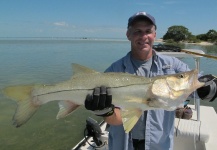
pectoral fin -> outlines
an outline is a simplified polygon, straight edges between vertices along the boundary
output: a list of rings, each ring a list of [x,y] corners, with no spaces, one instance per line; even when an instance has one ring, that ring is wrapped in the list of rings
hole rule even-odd
[[[59,111],[56,118],[58,119],[63,118],[70,114],[71,113],[78,107],[80,106],[73,103],[70,101],[59,101],[58,106],[59,104]]]
[[[123,123],[124,129],[126,133],[129,133],[134,126],[136,124],[142,113],[143,112],[139,109],[131,108],[129,109],[121,110],[121,114]]]

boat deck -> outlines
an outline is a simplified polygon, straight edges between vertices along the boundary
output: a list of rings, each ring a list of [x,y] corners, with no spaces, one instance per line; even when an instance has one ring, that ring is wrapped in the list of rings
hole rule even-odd
[[[181,119],[182,123],[182,127],[180,129],[176,123],[180,120],[177,118],[175,119],[174,138],[174,150],[213,150],[217,149],[217,145],[216,141],[217,137],[217,115],[213,107],[205,106],[200,106],[201,114],[200,121],[197,121],[197,114],[194,105],[187,105],[192,108],[193,112],[193,117],[189,120]],[[101,147],[95,149],[102,150],[108,150],[108,133],[109,132],[105,131],[106,126],[106,123],[103,123],[101,127],[103,134],[101,138],[105,145]],[[92,148],[84,139],[82,141],[75,146],[72,150],[94,150],[93,146]],[[95,145],[92,138],[91,137],[88,141],[91,145]],[[178,128],[178,136],[176,132],[176,131]],[[79,149],[78,145],[80,145]]]
[[[175,123],[174,144],[174,150],[181,150],[185,149],[194,150],[212,150],[217,149],[216,139],[217,137],[217,127],[216,129],[217,121],[217,115],[213,107],[205,106],[200,106],[200,121],[197,121],[197,114],[194,105],[187,105],[191,107],[193,111],[193,115],[191,119],[189,120],[181,119],[183,123],[181,129],[179,129],[179,135],[176,134],[178,123],[176,122],[180,119],[176,118]]]

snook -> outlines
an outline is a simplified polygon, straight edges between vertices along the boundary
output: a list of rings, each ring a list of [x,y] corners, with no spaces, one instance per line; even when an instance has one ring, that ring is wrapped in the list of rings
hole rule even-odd
[[[73,64],[74,74],[70,80],[53,85],[35,85],[13,86],[3,89],[4,94],[11,99],[16,100],[18,105],[13,119],[15,127],[18,127],[27,122],[40,106],[48,102],[58,100],[60,109],[57,115],[57,119],[62,118],[74,111],[79,105],[83,105],[87,94],[92,94],[94,88],[102,86],[110,87],[111,89],[113,100],[112,99],[113,104],[121,108],[123,124],[126,132],[130,131],[138,120],[144,110],[162,109],[169,110],[174,110],[181,104],[182,104],[191,93],[198,88],[204,85],[197,80],[198,76],[198,71],[194,70],[187,72],[171,75],[153,77],[152,79],[125,73],[100,73],[85,67],[77,64]]]

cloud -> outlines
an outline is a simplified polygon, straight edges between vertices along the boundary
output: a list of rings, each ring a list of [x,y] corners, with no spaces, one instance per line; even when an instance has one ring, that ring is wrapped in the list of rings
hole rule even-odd
[[[156,4],[144,2],[139,2],[141,3],[137,3],[135,4],[142,6],[140,5],[148,6],[152,6]]]
[[[82,29],[81,30],[88,33],[96,33],[103,32],[101,33],[106,32],[115,32],[113,33],[118,32],[122,32],[120,33],[124,32],[123,33],[127,30],[125,28],[111,27],[99,26],[101,27],[97,26],[99,27],[85,28],[85,27]]]
[[[182,4],[183,4],[187,3],[184,1],[170,0],[166,1],[164,1],[163,4],[168,5]]]
[[[64,27],[68,27],[69,26],[68,23],[64,22],[54,22],[56,23],[52,23],[54,24],[52,25]]]

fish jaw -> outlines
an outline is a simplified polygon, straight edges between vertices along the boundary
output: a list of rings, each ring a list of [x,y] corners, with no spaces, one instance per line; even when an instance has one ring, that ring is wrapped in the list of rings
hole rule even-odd
[[[150,90],[151,95],[150,98],[149,102],[149,106],[156,107],[171,111],[171,110],[175,110],[178,106],[182,105],[189,95],[194,92],[197,88],[201,87],[205,84],[198,81],[198,70],[194,70],[190,71],[166,76],[158,77],[157,76]]]

